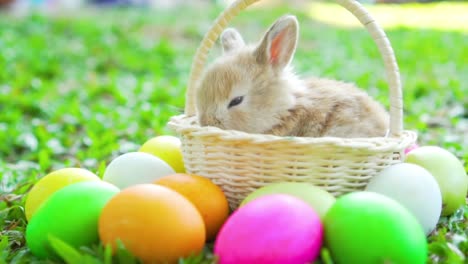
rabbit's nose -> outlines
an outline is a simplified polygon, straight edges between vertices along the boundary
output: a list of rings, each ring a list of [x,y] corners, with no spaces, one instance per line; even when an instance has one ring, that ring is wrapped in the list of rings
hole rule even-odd
[[[213,126],[220,127],[221,123],[216,117],[208,115],[202,115],[200,118],[200,125],[203,126]]]
[[[211,116],[206,115],[202,115],[200,118],[200,125],[203,126],[209,126],[214,124],[216,119]]]

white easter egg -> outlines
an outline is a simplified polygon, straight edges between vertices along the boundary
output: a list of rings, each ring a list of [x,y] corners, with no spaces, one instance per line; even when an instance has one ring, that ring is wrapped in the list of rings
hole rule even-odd
[[[113,159],[106,169],[103,176],[103,180],[113,184],[121,189],[138,184],[151,183],[157,179],[168,175],[175,174],[175,171],[166,162],[155,156],[147,153],[139,152],[130,152]]]
[[[418,165],[406,163],[401,163],[390,166],[371,179],[366,188],[366,191],[370,191],[382,194],[395,200],[407,208],[418,220],[422,226],[426,234],[432,232],[439,220],[442,209],[442,198],[441,191],[437,182],[430,172]]]

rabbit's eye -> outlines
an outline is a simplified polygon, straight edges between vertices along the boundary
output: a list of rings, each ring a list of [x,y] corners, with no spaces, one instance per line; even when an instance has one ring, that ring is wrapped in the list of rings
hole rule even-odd
[[[236,97],[232,100],[231,101],[228,106],[228,109],[232,107],[236,106],[242,103],[244,97],[243,96],[239,96],[237,97]]]

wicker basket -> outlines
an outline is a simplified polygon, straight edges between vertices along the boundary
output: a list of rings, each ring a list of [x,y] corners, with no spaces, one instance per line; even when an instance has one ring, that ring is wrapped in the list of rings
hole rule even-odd
[[[371,178],[387,166],[400,162],[404,157],[404,150],[416,141],[417,133],[403,130],[402,119],[402,93],[398,68],[392,47],[386,35],[374,20],[358,2],[353,0],[336,0],[344,7],[357,17],[367,29],[377,45],[382,56],[389,83],[390,99],[390,130],[388,136],[371,138],[348,138],[326,137],[317,138],[299,137],[283,137],[259,134],[252,134],[230,130],[224,130],[214,127],[202,127],[198,125],[195,104],[195,85],[204,68],[210,50],[229,22],[241,11],[258,0],[237,0],[220,15],[204,38],[195,55],[186,94],[185,114],[172,117],[168,125],[180,135],[184,160],[187,173],[191,173],[207,177],[222,188],[228,199],[231,208],[235,209],[248,194],[258,188],[271,183],[285,181],[308,182],[321,187],[336,196],[363,189]]]

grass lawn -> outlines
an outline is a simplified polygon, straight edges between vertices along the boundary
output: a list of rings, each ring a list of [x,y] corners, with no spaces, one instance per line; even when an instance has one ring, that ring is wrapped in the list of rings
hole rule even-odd
[[[166,11],[135,10],[87,11],[78,14],[49,18],[39,15],[19,19],[0,13],[0,225],[1,229],[0,250],[0,263],[55,263],[50,261],[41,261],[32,256],[25,245],[24,232],[26,224],[23,208],[26,193],[38,179],[53,170],[65,167],[82,167],[102,175],[106,165],[115,157],[125,152],[136,151],[143,142],[156,135],[173,133],[164,126],[170,117],[181,113],[184,105],[184,92],[193,53],[207,28],[220,11],[220,7],[213,6],[201,9],[185,8]],[[444,5],[410,5],[411,14],[437,13],[436,20],[415,19],[399,6],[370,7],[371,12],[375,11],[377,20],[382,20],[397,55],[403,80],[405,111],[405,129],[418,131],[420,145],[438,145],[455,153],[468,166],[468,48],[468,24],[464,15],[468,13],[468,4]],[[276,18],[287,12],[296,13],[301,23],[301,41],[294,63],[301,74],[309,74],[355,82],[388,106],[388,93],[381,59],[370,37],[362,28],[353,26],[353,18],[337,15],[323,15],[342,11],[339,7],[332,5],[317,5],[299,10],[283,7],[275,7],[268,11],[257,9],[242,13],[234,22],[250,41],[256,40]],[[468,207],[464,206],[451,217],[441,219],[437,229],[429,238],[430,263],[466,263],[468,254]],[[110,263],[108,253],[101,247],[80,249],[88,263]],[[181,263],[210,263],[211,257],[208,248],[205,255]],[[115,259],[115,263],[135,263],[123,250]],[[332,264],[324,251],[324,262]],[[436,23],[450,19],[456,23]]]

